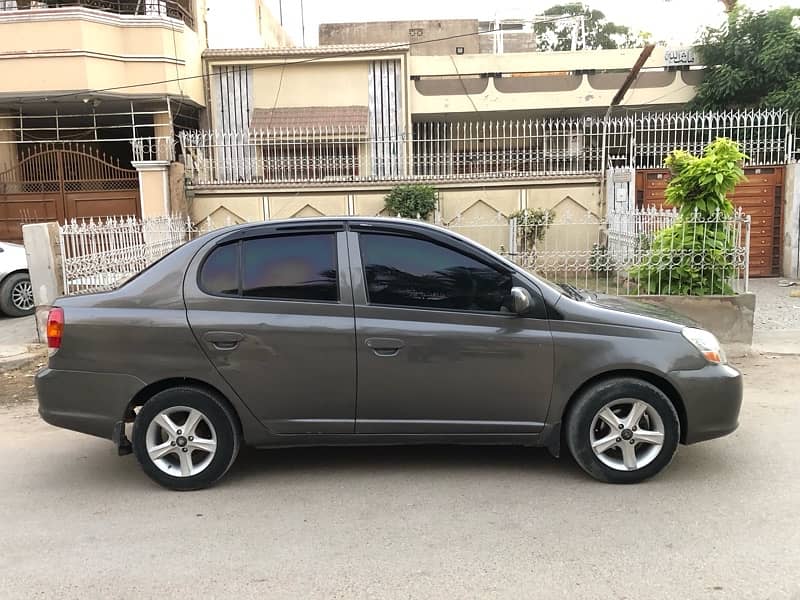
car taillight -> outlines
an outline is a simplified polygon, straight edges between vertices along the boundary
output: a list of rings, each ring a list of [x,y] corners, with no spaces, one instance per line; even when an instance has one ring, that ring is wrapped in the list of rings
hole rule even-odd
[[[55,307],[50,309],[47,321],[46,329],[48,348],[56,349],[60,348],[64,325],[64,313],[63,308]]]

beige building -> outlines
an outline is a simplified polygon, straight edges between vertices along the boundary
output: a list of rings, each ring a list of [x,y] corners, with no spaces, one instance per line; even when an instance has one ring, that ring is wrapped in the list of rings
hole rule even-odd
[[[439,191],[435,221],[462,232],[497,250],[511,243],[509,224],[513,213],[522,209],[550,209],[563,220],[584,225],[552,228],[547,239],[566,252],[587,253],[602,240],[599,232],[608,210],[662,205],[669,174],[662,166],[667,153],[676,147],[698,152],[718,135],[738,139],[749,156],[748,180],[735,194],[735,203],[752,216],[751,275],[780,274],[787,244],[782,235],[788,203],[784,202],[784,166],[792,160],[792,116],[780,111],[704,114],[682,113],[704,74],[690,50],[655,48],[610,118],[607,109],[641,53],[641,49],[553,52],[480,52],[480,44],[461,54],[447,46],[432,54],[416,50],[422,45],[410,38],[403,42],[326,45],[315,48],[209,49],[202,54],[211,82],[206,130],[182,134],[191,215],[202,227],[256,220],[321,215],[384,215],[384,195],[398,183],[430,183]],[[328,31],[326,40],[370,40],[368,25]],[[413,28],[414,23],[388,24],[388,39]],[[471,22],[444,22],[455,31],[470,30]],[[556,231],[579,231],[569,242]],[[424,44],[434,46],[439,38],[432,35]]]
[[[562,213],[601,214],[600,176],[603,114],[641,50],[493,54],[469,53],[415,54],[411,44],[324,45],[317,48],[206,50],[203,58],[212,77],[208,133],[187,136],[187,158],[194,219],[222,223],[257,219],[326,214],[380,214],[385,193],[400,180],[435,181],[440,191],[440,221],[506,216],[525,207],[554,208]],[[649,106],[666,110],[681,105],[691,98],[701,72],[687,67],[679,71],[666,63],[665,48],[656,48],[625,102],[626,107]],[[468,27],[469,22],[450,22],[450,27]]]
[[[172,165],[176,132],[201,127],[207,92],[202,55],[214,24],[207,12],[207,0],[150,0],[132,2],[97,0],[60,3],[37,0],[0,0],[0,151],[0,239],[19,239],[21,222],[116,214],[158,214],[173,209],[163,191],[183,188],[179,169]],[[252,30],[250,40],[284,45],[290,42],[260,0],[246,0],[248,10],[236,14]]]
[[[399,182],[432,183],[440,194],[435,220],[470,234],[494,249],[508,242],[509,220],[514,211],[529,208],[552,209],[561,217],[587,223],[588,249],[608,209],[661,203],[669,174],[662,169],[665,155],[677,146],[696,152],[719,134],[741,141],[753,176],[737,203],[759,219],[752,261],[761,274],[778,274],[784,253],[784,165],[794,159],[790,116],[780,111],[701,115],[678,113],[693,96],[703,72],[691,51],[655,48],[611,117],[607,109],[639,56],[641,49],[557,52],[512,51],[494,39],[490,53],[470,21],[443,22],[441,32],[411,21],[387,36],[423,28],[401,41],[295,48],[260,0],[239,0],[236,11],[222,0],[151,0],[135,3],[75,1],[70,8],[52,8],[42,1],[0,0],[0,166],[0,238],[18,239],[20,222],[112,214],[156,215],[185,210],[199,226],[298,216],[384,214],[384,195]],[[367,28],[330,31],[327,40],[370,40]],[[214,14],[242,17],[242,28],[214,21]],[[452,48],[447,34],[464,31],[464,45]],[[226,48],[231,32],[239,32],[235,40],[257,48]],[[482,222],[496,228],[468,229]]]

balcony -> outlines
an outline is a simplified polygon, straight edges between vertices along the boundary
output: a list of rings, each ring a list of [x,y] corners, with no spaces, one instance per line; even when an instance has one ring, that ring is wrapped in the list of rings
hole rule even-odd
[[[194,29],[194,16],[192,8],[192,0],[86,0],[0,0],[0,11],[42,10],[60,8],[86,8],[121,15],[164,16],[183,21],[190,28]]]
[[[79,95],[92,90],[118,88],[121,94],[134,97],[185,96],[198,105],[203,103],[202,81],[198,78],[182,82],[170,82],[177,77],[195,77],[201,73],[201,53],[204,47],[203,22],[194,18],[191,0],[0,0],[0,71],[4,73],[0,81],[0,104],[24,96],[49,97],[57,95]],[[152,85],[129,87],[137,82],[159,82]]]

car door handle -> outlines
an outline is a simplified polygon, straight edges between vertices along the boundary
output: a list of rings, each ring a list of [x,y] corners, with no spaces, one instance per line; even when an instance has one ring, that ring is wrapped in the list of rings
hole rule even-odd
[[[216,350],[232,350],[236,348],[243,339],[243,335],[235,332],[217,331],[211,331],[204,334],[203,339],[212,345]]]
[[[372,349],[377,356],[388,357],[396,356],[399,352],[400,349],[404,347],[404,343],[402,340],[393,338],[367,338],[365,342],[368,347]]]

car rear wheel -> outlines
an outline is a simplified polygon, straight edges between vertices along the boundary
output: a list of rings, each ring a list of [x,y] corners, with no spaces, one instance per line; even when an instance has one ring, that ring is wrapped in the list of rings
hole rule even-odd
[[[173,388],[158,393],[143,406],[136,416],[133,431],[133,449],[138,461],[147,475],[162,486],[176,490],[193,490],[211,486],[227,472],[238,454],[240,437],[236,419],[230,408],[222,401],[206,391],[192,388]]]
[[[6,315],[10,317],[19,317],[33,314],[35,307],[32,284],[27,273],[17,273],[7,277],[0,288],[0,309]]]
[[[674,406],[667,396],[652,384],[633,378],[621,378],[602,382],[585,391],[576,401],[569,413],[566,426],[566,441],[573,457],[584,470],[598,480],[611,483],[635,483],[654,476],[669,464],[677,448],[680,436],[680,423]]]

